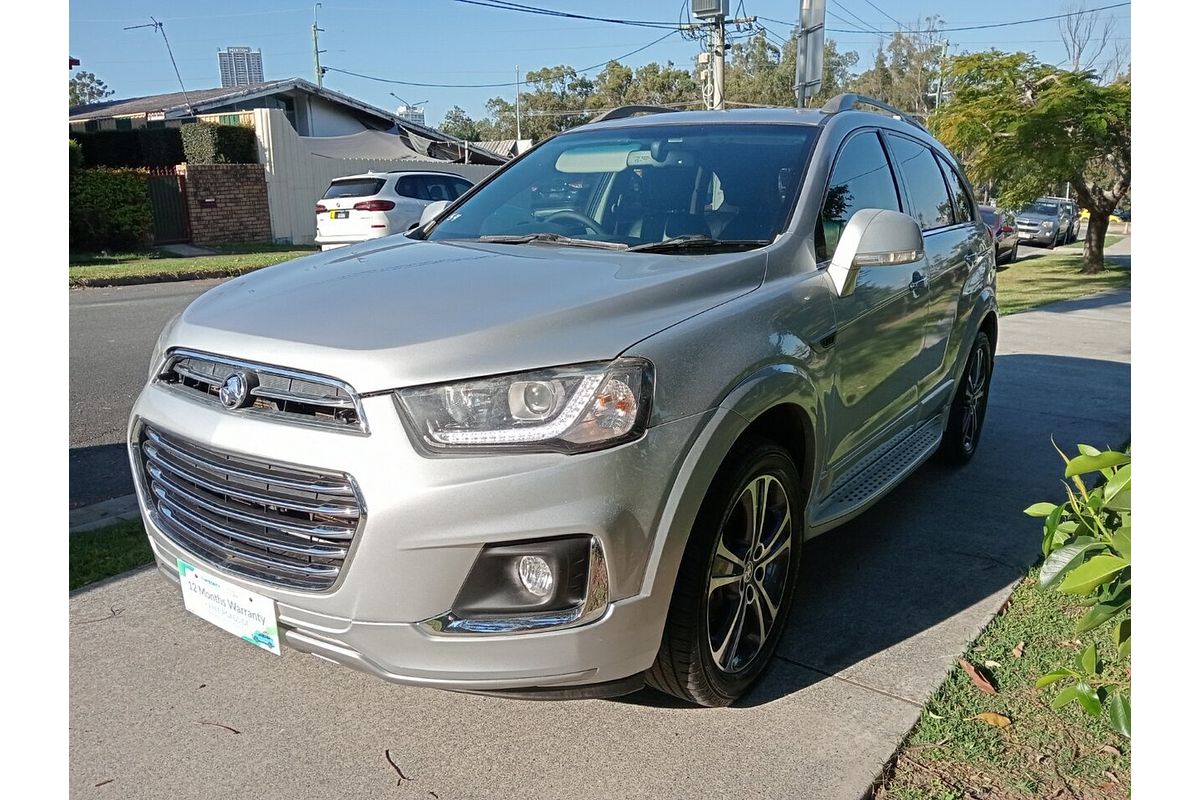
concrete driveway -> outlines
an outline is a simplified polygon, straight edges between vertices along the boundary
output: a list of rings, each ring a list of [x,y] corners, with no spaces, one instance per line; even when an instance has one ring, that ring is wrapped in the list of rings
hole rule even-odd
[[[921,705],[1038,554],[1040,525],[1020,513],[1030,502],[1057,497],[1062,466],[1050,437],[1066,449],[1080,442],[1119,446],[1129,434],[1129,293],[1075,301],[1003,319],[993,390],[981,450],[970,466],[957,471],[930,464],[859,520],[808,545],[804,558],[804,580],[777,658],[753,693],[736,709],[687,709],[649,691],[622,700],[534,703],[393,686],[289,650],[278,658],[248,646],[183,611],[178,592],[150,570],[77,594],[70,600],[71,716],[71,788],[75,797],[165,798],[728,798],[860,798],[918,717]],[[400,780],[385,751],[409,779]]]

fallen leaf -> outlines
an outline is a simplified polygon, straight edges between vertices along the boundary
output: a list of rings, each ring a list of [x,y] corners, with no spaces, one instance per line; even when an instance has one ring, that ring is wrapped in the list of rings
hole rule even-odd
[[[98,787],[114,782],[115,779],[107,779],[105,780],[95,784],[95,787]]]
[[[941,720],[945,718],[944,716],[935,714],[929,711],[926,711],[927,716],[933,719]]]
[[[985,666],[991,669],[999,668],[1001,665],[1000,663],[993,660],[988,660],[984,662]]]
[[[1110,771],[1105,771],[1104,775],[1114,783],[1119,785],[1120,781],[1116,775]]]
[[[1025,645],[1025,641],[1021,641],[1013,648],[1012,652],[1013,658],[1020,658],[1022,657]]]
[[[1011,719],[1003,715],[992,712],[983,712],[971,718],[995,727],[1002,728],[1007,728],[1011,723]]]
[[[1115,756],[1120,756],[1121,752],[1115,747],[1111,745],[1106,744],[1101,747],[1099,751]]]
[[[958,662],[978,689],[985,694],[996,694],[997,691],[993,683],[974,666],[964,659],[960,658]]]
[[[240,731],[227,725],[221,723],[206,721],[199,721],[198,724],[218,727],[227,730],[236,735],[240,735]]]

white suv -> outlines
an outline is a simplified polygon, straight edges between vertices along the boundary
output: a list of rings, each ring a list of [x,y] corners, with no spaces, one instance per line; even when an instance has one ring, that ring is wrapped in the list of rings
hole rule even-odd
[[[316,243],[326,250],[366,240],[403,232],[420,219],[423,210],[431,202],[442,200],[453,201],[474,185],[470,180],[451,173],[419,171],[394,171],[385,173],[369,173],[335,179],[316,206],[317,226]]]

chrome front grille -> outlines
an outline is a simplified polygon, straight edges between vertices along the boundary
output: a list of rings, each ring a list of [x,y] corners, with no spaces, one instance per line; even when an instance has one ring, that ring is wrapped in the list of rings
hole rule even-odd
[[[193,398],[222,407],[221,387],[231,375],[239,372],[249,388],[244,402],[231,407],[223,406],[236,413],[262,414],[286,422],[317,425],[347,432],[366,433],[367,429],[358,396],[348,385],[334,378],[198,352],[174,350],[169,355],[155,381]]]
[[[219,451],[143,425],[135,441],[141,472],[139,479],[157,527],[180,547],[219,568],[262,582],[304,590],[323,590],[335,584],[364,515],[354,481],[346,474],[273,464]]]

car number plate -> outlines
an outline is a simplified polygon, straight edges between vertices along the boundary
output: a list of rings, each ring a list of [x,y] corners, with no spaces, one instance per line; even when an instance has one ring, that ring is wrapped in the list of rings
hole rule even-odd
[[[345,219],[349,217],[349,210],[334,210],[330,212],[330,219]]]
[[[281,656],[275,604],[272,599],[244,589],[197,568],[181,559],[176,559],[185,608],[190,612],[255,646]]]
[[[1026,239],[1033,238],[1033,234],[1029,232],[1019,232],[1019,239]]]

